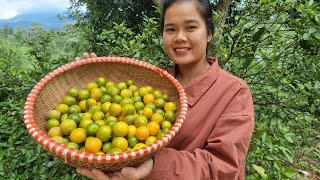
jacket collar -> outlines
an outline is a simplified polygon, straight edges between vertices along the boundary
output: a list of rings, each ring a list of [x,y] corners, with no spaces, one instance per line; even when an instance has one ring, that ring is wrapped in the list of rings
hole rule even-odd
[[[187,96],[187,101],[189,106],[191,106],[195,105],[198,101],[204,94],[212,85],[216,79],[217,79],[219,70],[219,66],[217,58],[213,57],[208,57],[208,61],[211,66],[205,71],[203,75],[202,75],[186,87],[184,89]],[[176,68],[175,68],[168,72],[170,72],[175,78],[176,72],[175,73]]]

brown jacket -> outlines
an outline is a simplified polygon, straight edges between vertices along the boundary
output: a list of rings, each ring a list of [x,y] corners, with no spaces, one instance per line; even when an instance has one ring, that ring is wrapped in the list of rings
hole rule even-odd
[[[188,102],[188,110],[186,118],[179,132],[165,148],[155,155],[154,160],[154,166],[152,171],[146,179],[170,179],[175,180],[179,179],[184,180],[203,180],[208,179],[223,180],[244,179],[246,155],[251,138],[254,126],[254,109],[251,94],[246,83],[241,79],[234,76],[220,68],[216,58],[209,58],[208,62],[212,65],[205,73],[191,84],[185,88]]]

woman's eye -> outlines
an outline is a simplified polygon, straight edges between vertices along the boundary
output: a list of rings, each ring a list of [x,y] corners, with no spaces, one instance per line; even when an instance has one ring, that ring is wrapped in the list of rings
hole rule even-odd
[[[168,32],[172,32],[176,30],[173,28],[169,28],[164,31]]]
[[[191,26],[187,27],[187,30],[191,31],[196,29],[196,26]]]

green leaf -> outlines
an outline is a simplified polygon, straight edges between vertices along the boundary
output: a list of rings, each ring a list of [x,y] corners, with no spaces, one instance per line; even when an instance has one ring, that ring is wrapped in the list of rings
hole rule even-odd
[[[319,32],[315,32],[317,33],[314,33],[314,37],[320,40],[320,33]]]
[[[293,163],[293,155],[290,150],[284,147],[280,146],[279,148],[284,154],[286,156],[290,163]]]
[[[294,143],[292,137],[295,135],[292,133],[286,133],[284,136],[287,141],[291,143]]]
[[[259,173],[262,178],[263,179],[267,179],[268,175],[267,177],[267,174],[265,174],[265,170],[261,167],[256,165],[257,164],[253,164],[252,167]]]
[[[308,40],[310,36],[310,33],[304,33],[303,35],[303,39],[306,40]]]
[[[262,36],[266,30],[266,28],[264,27],[260,28],[253,36],[252,41],[255,42],[259,41]]]
[[[293,168],[289,167],[287,167],[283,172],[283,173],[286,177],[291,178],[296,172]]]

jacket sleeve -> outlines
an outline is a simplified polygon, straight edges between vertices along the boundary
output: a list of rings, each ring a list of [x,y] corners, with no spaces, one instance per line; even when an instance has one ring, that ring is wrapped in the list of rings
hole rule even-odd
[[[192,152],[184,151],[180,151],[170,148],[165,148],[155,155],[154,160],[154,166],[152,171],[146,179],[181,179],[185,180],[190,179],[194,180],[197,179],[216,179],[214,180],[226,179],[230,180],[235,179],[244,179],[246,154],[249,146],[254,126],[254,121],[253,108],[251,94],[249,93],[249,97],[242,96],[242,100],[244,104],[241,112],[232,112],[232,106],[239,106],[239,104],[233,104],[238,102],[230,102],[229,106],[230,110],[226,109],[228,113],[224,113],[218,120],[215,126],[207,139],[206,145],[201,149],[196,149]]]

